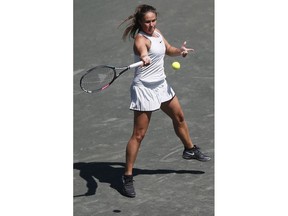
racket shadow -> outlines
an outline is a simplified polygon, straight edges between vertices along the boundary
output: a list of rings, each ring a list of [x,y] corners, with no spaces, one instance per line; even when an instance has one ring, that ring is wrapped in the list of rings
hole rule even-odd
[[[78,195],[74,195],[74,197],[89,196],[95,195],[98,187],[98,185],[95,179],[102,183],[106,183],[110,184],[110,187],[117,191],[123,196],[122,189],[122,183],[121,178],[124,172],[125,163],[117,162],[89,162],[91,163],[82,162],[74,163],[73,169],[80,171],[79,176],[86,181],[87,191],[86,193]],[[147,169],[142,169],[134,168],[133,171],[134,176],[141,175],[169,174],[173,173],[180,174],[204,174],[204,171],[192,170],[181,170],[159,169],[155,169],[151,170]]]

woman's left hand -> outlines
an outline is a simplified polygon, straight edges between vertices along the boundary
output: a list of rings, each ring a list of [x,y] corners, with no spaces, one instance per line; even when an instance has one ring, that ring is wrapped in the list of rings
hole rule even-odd
[[[187,57],[186,56],[190,50],[191,51],[194,52],[194,49],[190,48],[186,48],[186,41],[184,41],[184,42],[180,49],[181,50],[181,54],[183,57]]]

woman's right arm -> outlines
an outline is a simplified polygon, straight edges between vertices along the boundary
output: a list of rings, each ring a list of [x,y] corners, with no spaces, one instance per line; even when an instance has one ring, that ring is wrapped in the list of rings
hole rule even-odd
[[[150,41],[143,36],[142,36],[138,34],[135,38],[134,43],[134,51],[136,55],[138,55],[143,62],[144,64],[144,66],[149,65],[151,62],[151,60],[149,56],[148,55],[148,49],[150,46]]]

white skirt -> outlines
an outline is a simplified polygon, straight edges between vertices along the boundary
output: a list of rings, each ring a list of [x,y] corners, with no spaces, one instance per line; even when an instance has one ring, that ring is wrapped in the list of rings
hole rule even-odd
[[[131,96],[131,101],[130,108],[131,110],[142,111],[154,111],[160,109],[162,103],[171,100],[175,95],[175,93],[173,89],[168,84],[166,80],[164,80],[159,82],[151,84],[147,84],[142,82],[132,83],[130,90]]]

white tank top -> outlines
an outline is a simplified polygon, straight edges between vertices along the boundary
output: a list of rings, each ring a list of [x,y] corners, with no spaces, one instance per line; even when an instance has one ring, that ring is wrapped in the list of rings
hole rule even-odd
[[[134,83],[139,83],[139,81],[143,83],[144,84],[151,84],[156,83],[160,81],[163,81],[166,77],[164,70],[164,58],[166,50],[165,44],[163,40],[162,36],[159,32],[155,31],[154,33],[158,36],[156,37],[152,37],[141,31],[139,33],[151,41],[151,46],[149,50],[148,51],[148,56],[149,56],[151,60],[151,64],[147,66],[141,67],[137,67],[135,70]],[[140,61],[140,58],[136,53],[134,58],[136,62]]]

